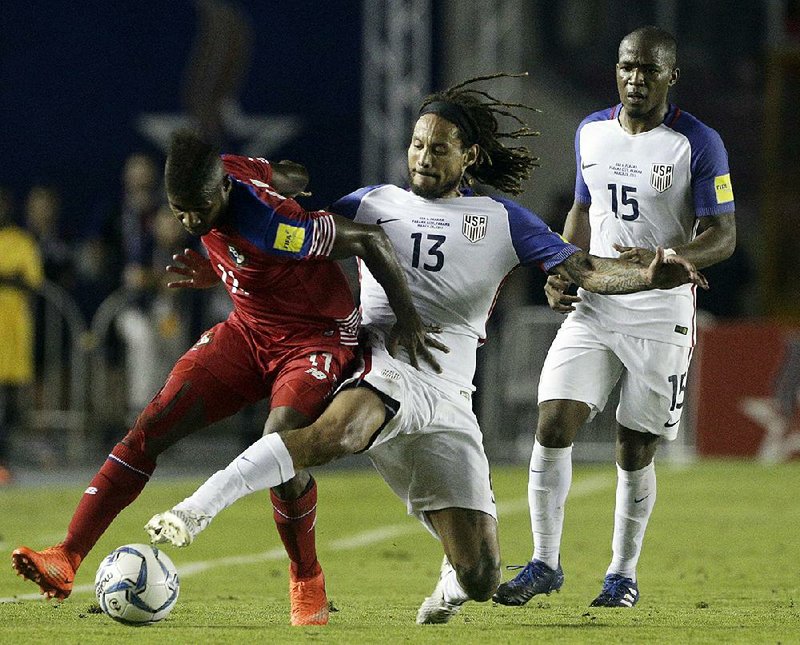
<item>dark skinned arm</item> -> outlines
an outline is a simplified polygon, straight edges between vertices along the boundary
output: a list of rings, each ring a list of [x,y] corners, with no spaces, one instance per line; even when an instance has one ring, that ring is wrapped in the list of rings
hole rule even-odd
[[[696,271],[693,265],[679,255],[665,257],[663,249],[659,247],[649,265],[645,266],[625,260],[597,257],[582,251],[575,253],[553,269],[555,273],[591,292],[609,295],[632,293],[652,289],[669,289],[688,283],[694,283],[704,288],[708,286],[703,276]]]
[[[307,195],[306,190],[309,180],[309,175],[307,169],[301,164],[286,160],[278,162],[271,162],[272,174],[271,185],[275,188],[278,193],[288,197],[294,197],[300,195]]]
[[[439,329],[424,324],[414,306],[403,269],[400,265],[389,238],[380,226],[361,224],[340,216],[334,215],[336,234],[334,245],[330,255],[330,259],[343,259],[354,256],[360,257],[374,277],[382,286],[396,317],[397,321],[390,335],[387,349],[394,356],[398,345],[403,345],[407,350],[411,364],[418,368],[418,359],[422,358],[432,366],[438,373],[441,369],[428,347],[432,347],[445,352],[450,351],[447,347],[435,339],[429,336],[427,332],[435,332]]]
[[[684,247],[674,249],[678,255],[664,258],[661,250],[651,251],[636,248],[615,246],[622,253],[619,259],[600,258],[586,253],[576,253],[556,269],[553,275],[549,276],[545,290],[550,308],[561,313],[569,313],[581,298],[564,293],[571,281],[589,291],[604,294],[621,294],[656,288],[668,289],[689,282],[708,288],[705,278],[697,272],[693,260],[684,254]],[[590,240],[589,204],[575,202],[569,212],[565,224],[564,237],[584,250],[588,249]],[[619,262],[629,262],[637,271],[629,274]]]
[[[699,218],[699,233],[692,241],[672,248],[677,253],[699,268],[704,268],[725,260],[733,253],[736,243],[736,225],[734,212],[721,215],[703,217]],[[619,245],[614,246],[621,254],[619,258],[645,264],[651,262],[654,255],[654,250],[637,247],[627,247]]]

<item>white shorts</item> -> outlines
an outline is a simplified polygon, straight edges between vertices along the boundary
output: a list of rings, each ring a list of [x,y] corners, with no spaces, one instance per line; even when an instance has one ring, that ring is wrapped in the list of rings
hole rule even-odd
[[[538,394],[538,402],[557,399],[577,400],[587,403],[592,409],[591,417],[604,408],[608,397],[617,381],[621,379],[620,399],[616,414],[617,421],[626,428],[658,435],[670,440],[676,438],[683,407],[687,373],[693,348],[633,337],[602,329],[586,320],[569,316],[562,325],[549,350],[541,372]]]
[[[453,507],[478,510],[497,518],[488,464],[477,419],[472,410],[470,391],[428,374],[390,356],[379,339],[370,338],[363,350],[362,362],[353,377],[342,384],[341,389],[365,382],[389,400],[386,406],[397,411],[375,437],[366,452],[381,475],[398,496],[406,502],[408,513],[418,517],[435,536],[436,534],[423,512]]]

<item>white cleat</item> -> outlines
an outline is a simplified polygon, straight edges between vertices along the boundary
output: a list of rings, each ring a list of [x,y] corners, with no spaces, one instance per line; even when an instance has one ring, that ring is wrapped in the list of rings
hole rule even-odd
[[[446,601],[444,597],[444,582],[448,576],[455,576],[456,572],[445,556],[440,571],[440,576],[436,586],[432,594],[423,601],[418,611],[416,619],[416,624],[443,624],[449,622],[450,619],[461,610],[463,602],[454,603]]]
[[[149,534],[151,543],[156,544],[169,543],[176,547],[184,547],[190,545],[194,540],[211,522],[211,516],[201,514],[191,510],[174,509],[153,516],[144,527],[145,531]]]

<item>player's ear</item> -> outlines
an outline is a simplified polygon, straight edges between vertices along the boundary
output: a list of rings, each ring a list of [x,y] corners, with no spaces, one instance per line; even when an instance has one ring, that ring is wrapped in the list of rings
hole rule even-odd
[[[473,144],[463,152],[464,167],[472,166],[477,160],[480,148],[478,144]]]
[[[677,82],[679,78],[680,74],[680,69],[676,67],[674,68],[673,68],[669,82],[669,86],[674,86]]]

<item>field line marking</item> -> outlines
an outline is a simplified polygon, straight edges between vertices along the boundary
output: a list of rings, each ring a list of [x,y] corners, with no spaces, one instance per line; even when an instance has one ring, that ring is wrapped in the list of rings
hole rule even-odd
[[[345,551],[372,545],[402,535],[419,531],[423,527],[417,522],[407,522],[384,526],[357,533],[347,537],[334,540],[319,550]],[[273,561],[286,558],[286,552],[281,546],[261,553],[232,556],[185,563],[180,566],[179,571],[181,579],[210,569],[224,566],[254,564],[258,562]],[[614,480],[610,475],[597,475],[573,482],[569,495],[571,498],[589,495],[611,486]],[[528,511],[528,497],[498,504],[498,516],[507,516]],[[11,597],[0,597],[0,604],[28,600],[45,600],[39,593],[29,593]],[[84,584],[73,587],[73,595],[94,591],[94,584]]]

